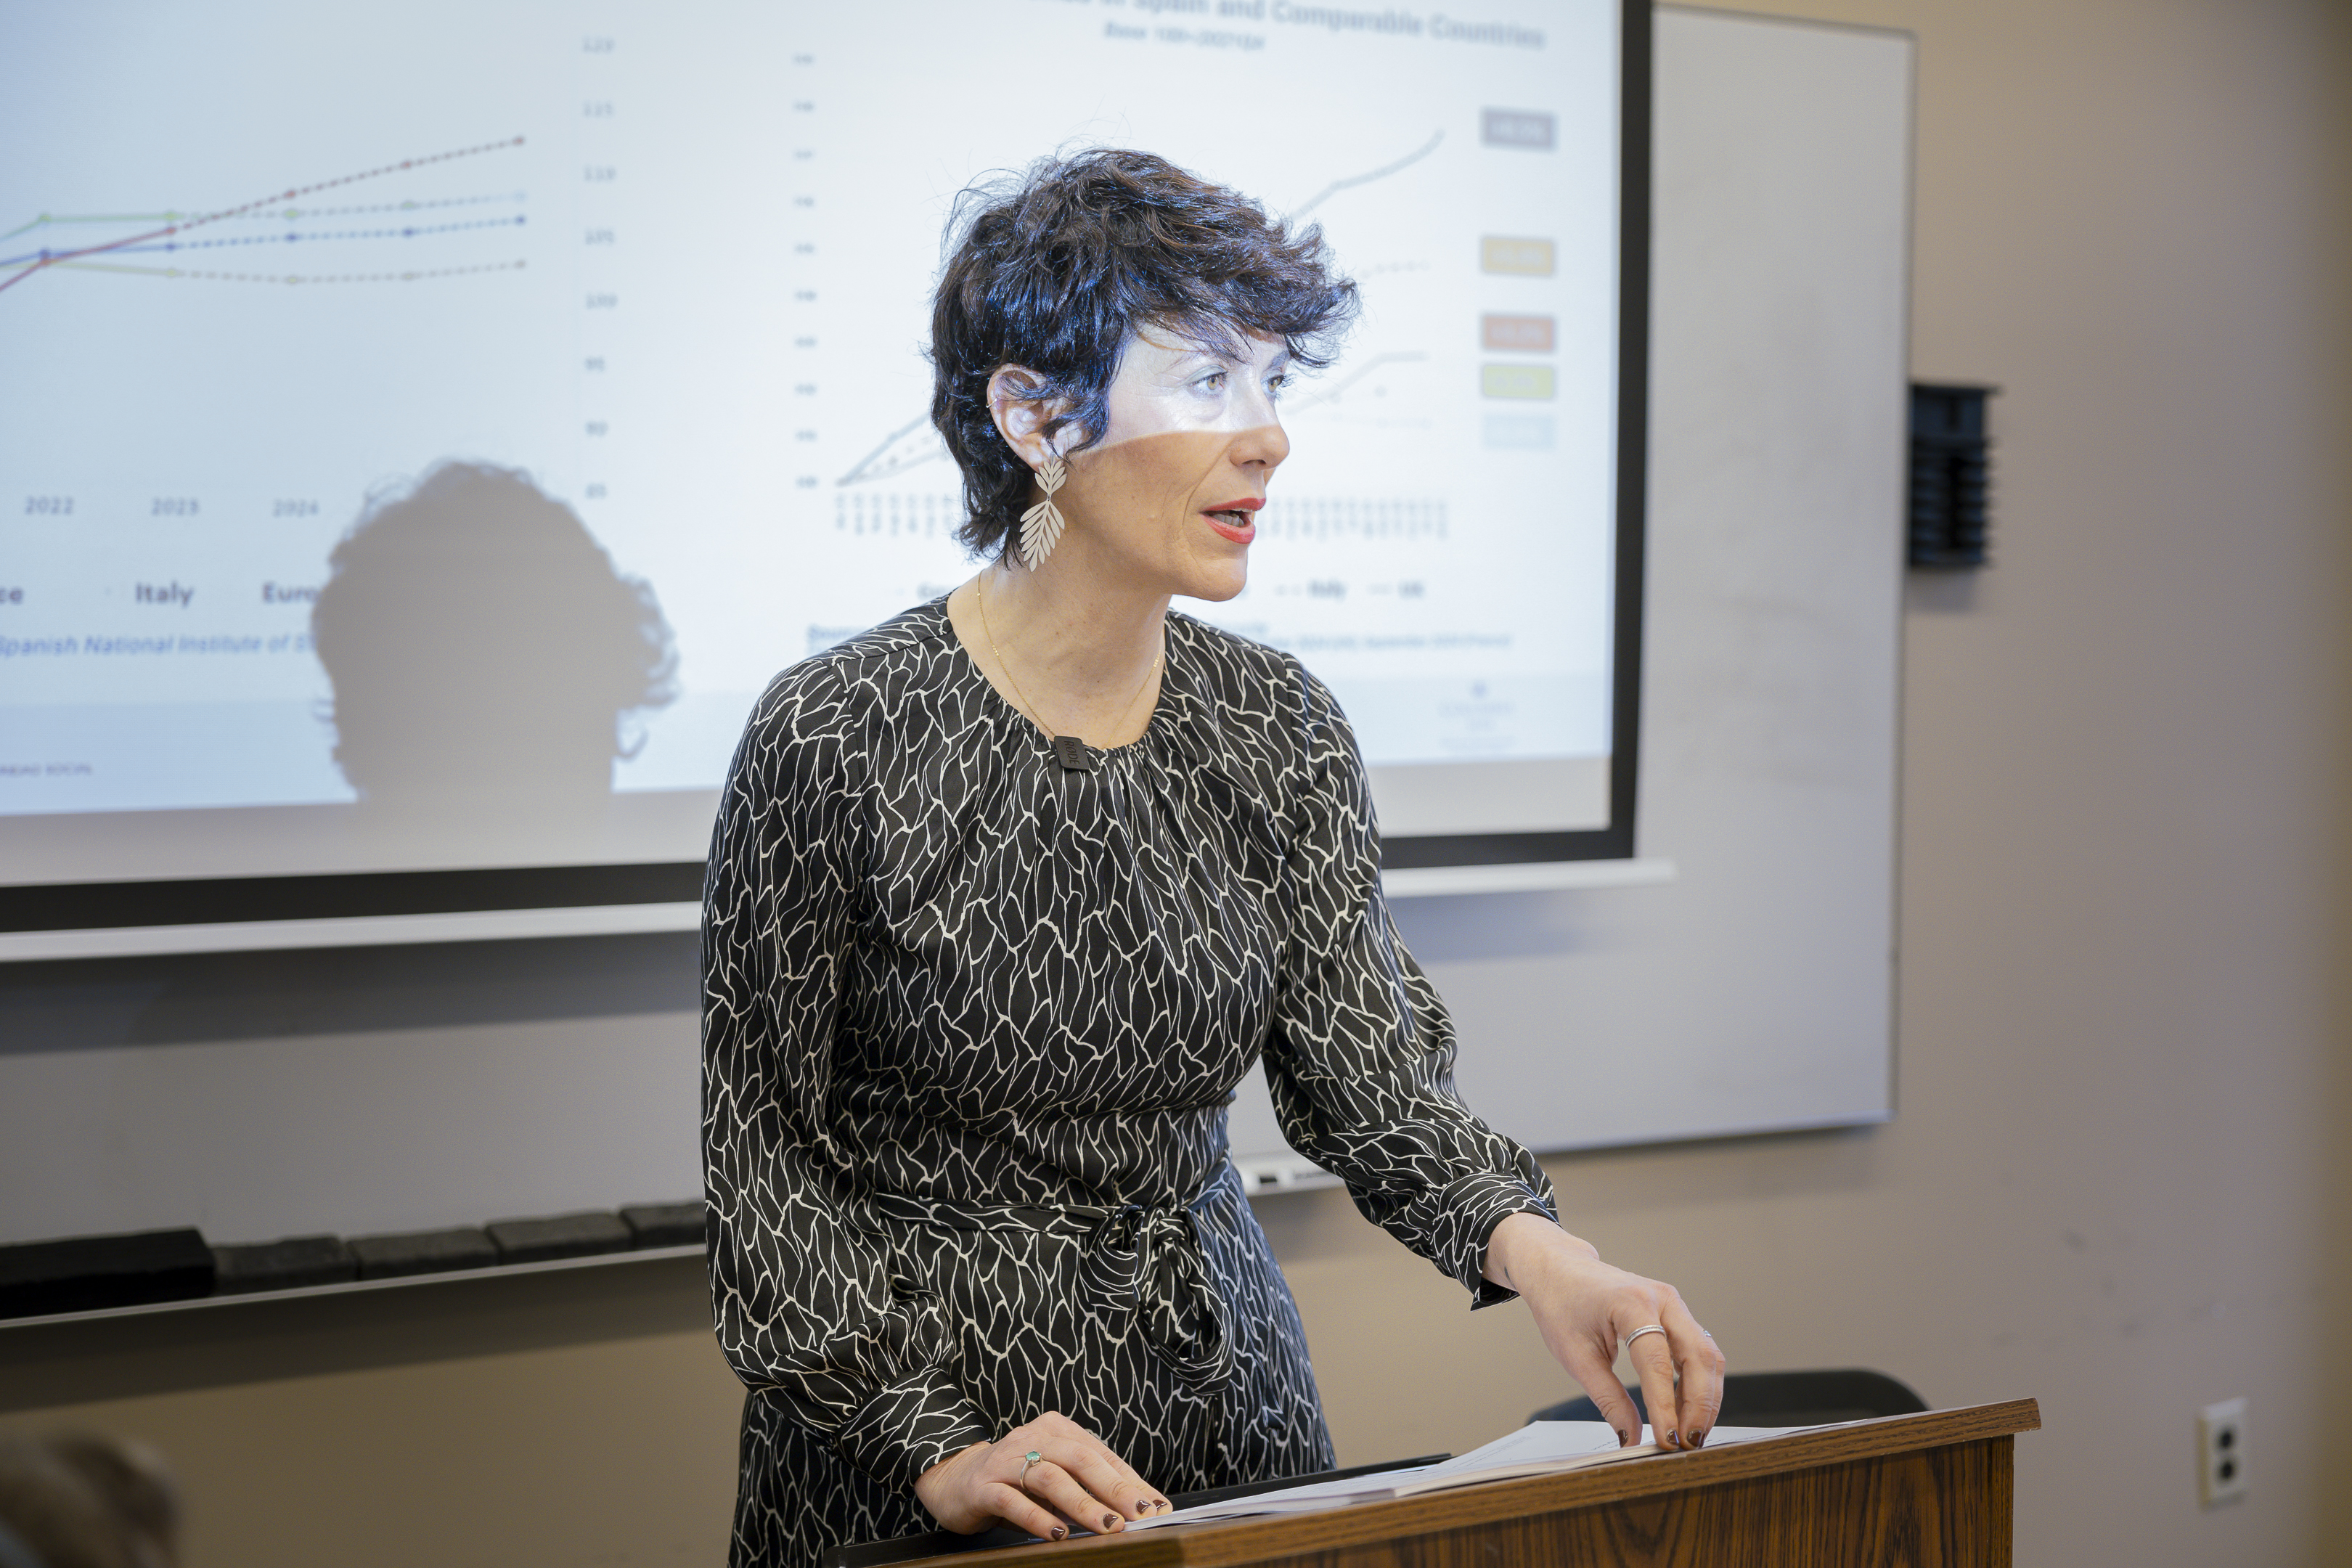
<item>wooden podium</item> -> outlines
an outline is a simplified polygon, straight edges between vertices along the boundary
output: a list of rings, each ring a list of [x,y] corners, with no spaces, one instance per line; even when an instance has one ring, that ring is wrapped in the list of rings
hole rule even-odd
[[[1302,1515],[1239,1520],[959,1554],[960,1564],[1054,1563],[1065,1568],[1840,1568],[1896,1563],[1907,1568],[2005,1568],[2011,1561],[2013,1435],[2041,1427],[2037,1404],[2031,1399],[1864,1422],[1780,1438]]]

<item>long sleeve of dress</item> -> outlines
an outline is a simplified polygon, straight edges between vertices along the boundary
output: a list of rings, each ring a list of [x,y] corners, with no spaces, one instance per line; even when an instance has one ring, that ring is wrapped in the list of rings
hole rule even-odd
[[[1286,1136],[1297,1151],[1341,1177],[1365,1215],[1475,1292],[1474,1306],[1492,1305],[1513,1295],[1481,1277],[1494,1227],[1513,1213],[1553,1214],[1550,1184],[1528,1152],[1471,1114],[1454,1089],[1455,1037],[1450,1013],[1399,938],[1381,889],[1379,842],[1364,769],[1349,723],[1326,689],[1301,670],[1298,722],[1303,726],[1303,778],[1291,807],[1289,879],[1291,920],[1265,1058],[1272,1099]]]
[[[844,1198],[856,1189],[825,1118],[833,1037],[859,892],[850,773],[859,753],[846,741],[853,721],[839,676],[821,659],[792,669],[771,688],[747,731],[722,795],[706,881],[702,953],[707,1234],[718,1340],[745,1385],[782,1399],[799,1423],[825,1437],[859,1469],[901,1485],[991,1431],[947,1369],[948,1332],[929,1296],[894,1293],[877,1240],[848,1219]]]

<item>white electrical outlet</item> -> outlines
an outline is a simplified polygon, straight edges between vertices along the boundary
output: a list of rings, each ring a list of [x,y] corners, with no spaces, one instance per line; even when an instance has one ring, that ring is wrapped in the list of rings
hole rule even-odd
[[[2246,1459],[2247,1401],[2241,1397],[2209,1405],[2199,1412],[2200,1497],[2203,1507],[2210,1508],[2245,1497],[2247,1489]]]

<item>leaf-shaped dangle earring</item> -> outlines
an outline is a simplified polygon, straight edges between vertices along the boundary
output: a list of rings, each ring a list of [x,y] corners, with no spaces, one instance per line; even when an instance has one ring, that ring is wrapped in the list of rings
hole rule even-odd
[[[1019,550],[1024,566],[1034,571],[1044,563],[1060,538],[1066,521],[1050,498],[1067,481],[1065,459],[1056,455],[1036,472],[1035,479],[1046,497],[1023,513]]]

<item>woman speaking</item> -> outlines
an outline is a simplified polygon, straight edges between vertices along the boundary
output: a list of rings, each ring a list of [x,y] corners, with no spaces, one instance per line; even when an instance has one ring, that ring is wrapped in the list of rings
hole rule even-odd
[[[967,584],[783,672],[756,705],[722,798],[707,879],[703,950],[707,1219],[718,1336],[748,1392],[733,1547],[737,1563],[811,1564],[833,1543],[1003,1523],[1055,1540],[1162,1511],[1169,1492],[1328,1468],[1334,1459],[1297,1310],[1226,1155],[1226,1105],[1261,1058],[1287,1140],[1346,1183],[1360,1210],[1488,1304],[1524,1295],[1549,1346],[1630,1442],[1638,1421],[1610,1368],[1626,1341],[1664,1444],[1698,1444],[1718,1405],[1722,1359],[1671,1287],[1615,1269],[1555,1222],[1549,1182],[1529,1154],[1475,1119],[1454,1093],[1452,1021],[1390,921],[1366,774],[1345,715],[1297,660],[1170,610],[1175,595],[1223,602],[1244,587],[1255,517],[1289,448],[1276,405],[1292,369],[1322,365],[1356,304],[1313,228],[1293,235],[1253,203],[1139,152],[1053,159],[961,212],[933,308],[934,421],[963,472],[964,541],[988,565]]]

